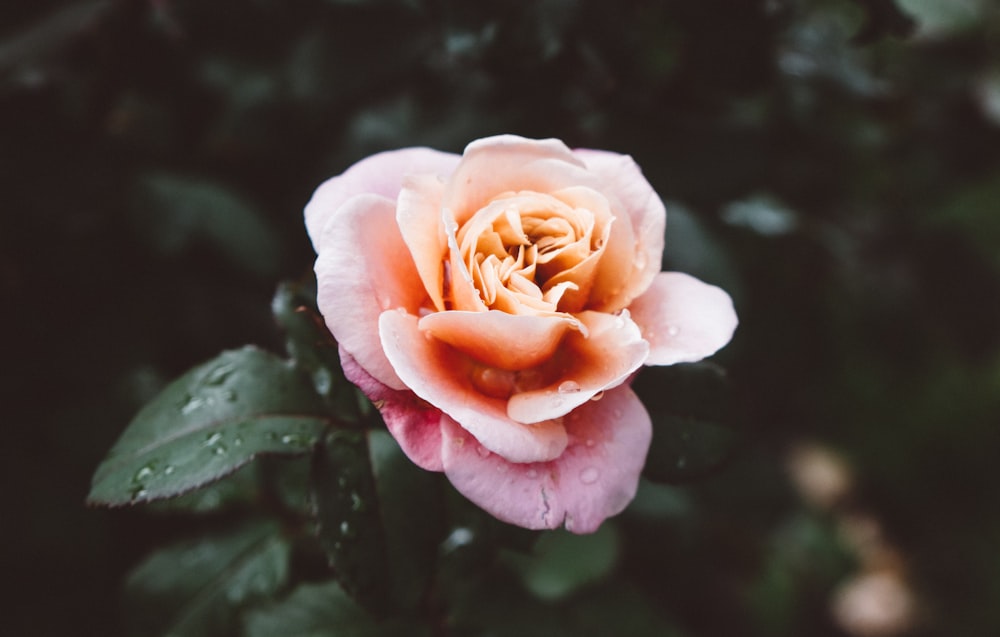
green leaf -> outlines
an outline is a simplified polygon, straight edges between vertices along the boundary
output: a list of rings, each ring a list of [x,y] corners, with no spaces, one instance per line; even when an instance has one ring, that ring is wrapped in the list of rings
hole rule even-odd
[[[321,401],[304,378],[285,362],[270,354],[251,347],[224,353],[215,359],[190,371],[169,385],[135,417],[97,470],[88,500],[92,504],[119,505],[176,496],[211,482],[238,469],[259,454],[294,454],[307,452],[314,446],[329,420]]]
[[[733,455],[739,439],[736,431],[728,426],[729,420],[728,385],[725,372],[714,363],[698,363],[646,368],[633,385],[650,413],[654,429],[653,437],[643,476],[655,481],[675,483],[700,479],[721,467]]]
[[[538,539],[533,556],[514,554],[507,555],[508,562],[519,574],[527,589],[542,600],[556,600],[566,598],[583,587],[599,580],[608,574],[617,562],[619,551],[619,534],[612,523],[604,523],[594,534],[580,535],[561,530],[545,533]]]
[[[281,260],[280,245],[275,239],[275,232],[260,209],[241,195],[220,184],[199,178],[152,171],[139,178],[133,215],[137,229],[154,248],[165,255],[186,251],[194,244],[200,242],[209,244],[233,263],[252,273],[264,276],[272,275],[278,268]]]
[[[281,537],[278,525],[271,523],[255,523],[225,535],[182,543],[156,552],[135,568],[126,581],[126,595],[129,612],[129,635],[156,636],[198,637],[230,634],[236,618],[236,610],[244,604],[273,595],[284,586],[288,578],[289,544]]]
[[[377,622],[346,593],[336,581],[317,584],[303,584],[284,600],[248,611],[244,616],[244,637],[250,637],[382,637],[428,635],[430,630],[399,620]]]
[[[386,544],[391,594],[397,605],[404,610],[412,610],[418,605],[429,582],[444,534],[443,495],[441,475],[421,469],[405,456],[398,444],[386,430],[373,430],[368,433],[369,450]]]
[[[408,460],[388,433],[383,431],[360,432],[341,430],[329,435],[314,464],[313,492],[320,540],[343,587],[365,607],[378,615],[393,610],[413,610],[420,600],[427,585],[442,536],[440,491],[434,474],[421,470]]]
[[[287,351],[295,366],[310,376],[317,392],[327,403],[340,420],[354,423],[362,418],[361,406],[368,404],[355,387],[344,377],[337,344],[316,307],[315,287],[284,281],[279,287],[272,302],[272,311],[276,320],[285,333]]]

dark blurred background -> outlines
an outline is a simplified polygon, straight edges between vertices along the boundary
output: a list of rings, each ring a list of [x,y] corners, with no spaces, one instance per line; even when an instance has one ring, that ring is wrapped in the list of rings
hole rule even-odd
[[[665,267],[687,271],[731,291],[742,323],[732,344],[717,357],[738,397],[740,447],[724,467],[692,485],[650,492],[624,522],[622,569],[688,635],[1000,635],[1000,296],[1000,9],[990,0],[638,0],[634,1],[280,0],[39,0],[0,3],[0,291],[5,337],[0,403],[4,411],[3,518],[4,629],[9,635],[119,635],[120,581],[141,556],[185,523],[136,511],[87,509],[83,504],[93,470],[137,409],[175,375],[227,348],[249,343],[281,348],[268,305],[279,280],[307,276],[313,258],[300,210],[321,181],[380,149],[422,145],[458,152],[472,139],[504,131],[632,154],[669,206]],[[906,609],[897,627],[857,624],[858,609],[873,599]],[[836,493],[816,496],[805,472]]]

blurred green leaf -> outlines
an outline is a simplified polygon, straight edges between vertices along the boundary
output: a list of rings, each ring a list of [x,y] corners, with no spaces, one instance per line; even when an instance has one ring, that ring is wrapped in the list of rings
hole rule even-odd
[[[561,530],[551,531],[542,535],[536,544],[532,555],[508,554],[507,561],[519,574],[526,588],[537,597],[544,600],[556,600],[566,598],[585,586],[593,583],[608,575],[617,562],[620,541],[618,531],[612,523],[606,522],[594,534],[580,535]]]
[[[203,178],[189,177],[162,172],[150,172],[138,179],[133,215],[137,230],[157,251],[169,255],[187,251],[195,242],[206,242],[238,266],[252,273],[263,276],[273,275],[280,265],[281,249],[275,238],[275,232],[257,206],[231,189]]]
[[[393,610],[413,610],[421,598],[432,572],[433,563],[441,540],[440,490],[436,488],[433,475],[418,468],[408,460],[388,433],[383,431],[337,431],[329,435],[314,464],[313,490],[316,515],[319,523],[319,538],[343,587],[365,607],[378,614]]]
[[[95,473],[88,501],[93,504],[118,505],[175,496],[199,487],[234,471],[260,454],[299,454],[311,449],[328,423],[322,403],[304,378],[281,359],[253,347],[223,353],[215,359],[190,371],[169,385],[134,418]]]
[[[722,466],[735,450],[738,439],[737,433],[729,425],[728,402],[728,385],[724,371],[714,363],[702,362],[664,367],[651,367],[644,369],[633,385],[650,413],[654,429],[653,438],[643,475],[651,480],[672,483],[696,480],[705,476]]]
[[[409,637],[429,634],[429,629],[401,620],[376,621],[347,594],[335,580],[319,584],[305,584],[299,587],[284,600],[248,611],[244,616],[244,637],[376,637]]]
[[[129,606],[129,634],[138,636],[207,637],[230,634],[236,619],[236,610],[243,604],[273,595],[285,585],[288,575],[289,544],[282,538],[278,525],[270,523],[254,523],[228,534],[187,542],[160,550],[149,557],[133,570],[126,582],[126,596]]]
[[[284,282],[279,286],[272,303],[272,312],[286,336],[286,347],[294,365],[311,376],[316,392],[330,405],[332,411],[341,421],[356,422],[362,417],[361,409],[369,403],[343,375],[337,343],[328,330],[322,317],[316,308],[315,289],[298,283]]]

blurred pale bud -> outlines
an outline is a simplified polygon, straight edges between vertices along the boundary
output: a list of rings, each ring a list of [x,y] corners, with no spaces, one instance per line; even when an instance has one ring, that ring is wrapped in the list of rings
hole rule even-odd
[[[835,595],[832,604],[832,613],[836,622],[845,632],[858,637],[890,637],[900,635],[914,626],[916,605],[912,592],[900,573],[890,570],[860,573],[848,580]]]
[[[788,457],[788,471],[793,484],[800,494],[810,505],[823,510],[830,510],[843,500],[851,490],[852,476],[846,462],[837,454],[828,448],[812,443],[804,443],[793,447]]]

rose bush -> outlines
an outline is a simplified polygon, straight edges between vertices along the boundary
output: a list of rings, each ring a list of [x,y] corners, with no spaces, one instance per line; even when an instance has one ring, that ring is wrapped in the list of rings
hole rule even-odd
[[[604,519],[621,511],[634,496],[651,438],[651,419],[627,382],[641,366],[701,360],[729,342],[738,321],[727,293],[682,273],[660,272],[666,213],[662,203],[631,157],[602,151],[569,149],[559,141],[500,136],[473,141],[461,156],[418,147],[372,155],[320,186],[305,209],[306,226],[317,253],[318,306],[338,343],[345,374],[372,399],[403,450],[419,467],[444,473],[461,493],[501,520],[533,529],[564,526],[575,532],[593,532]]]

